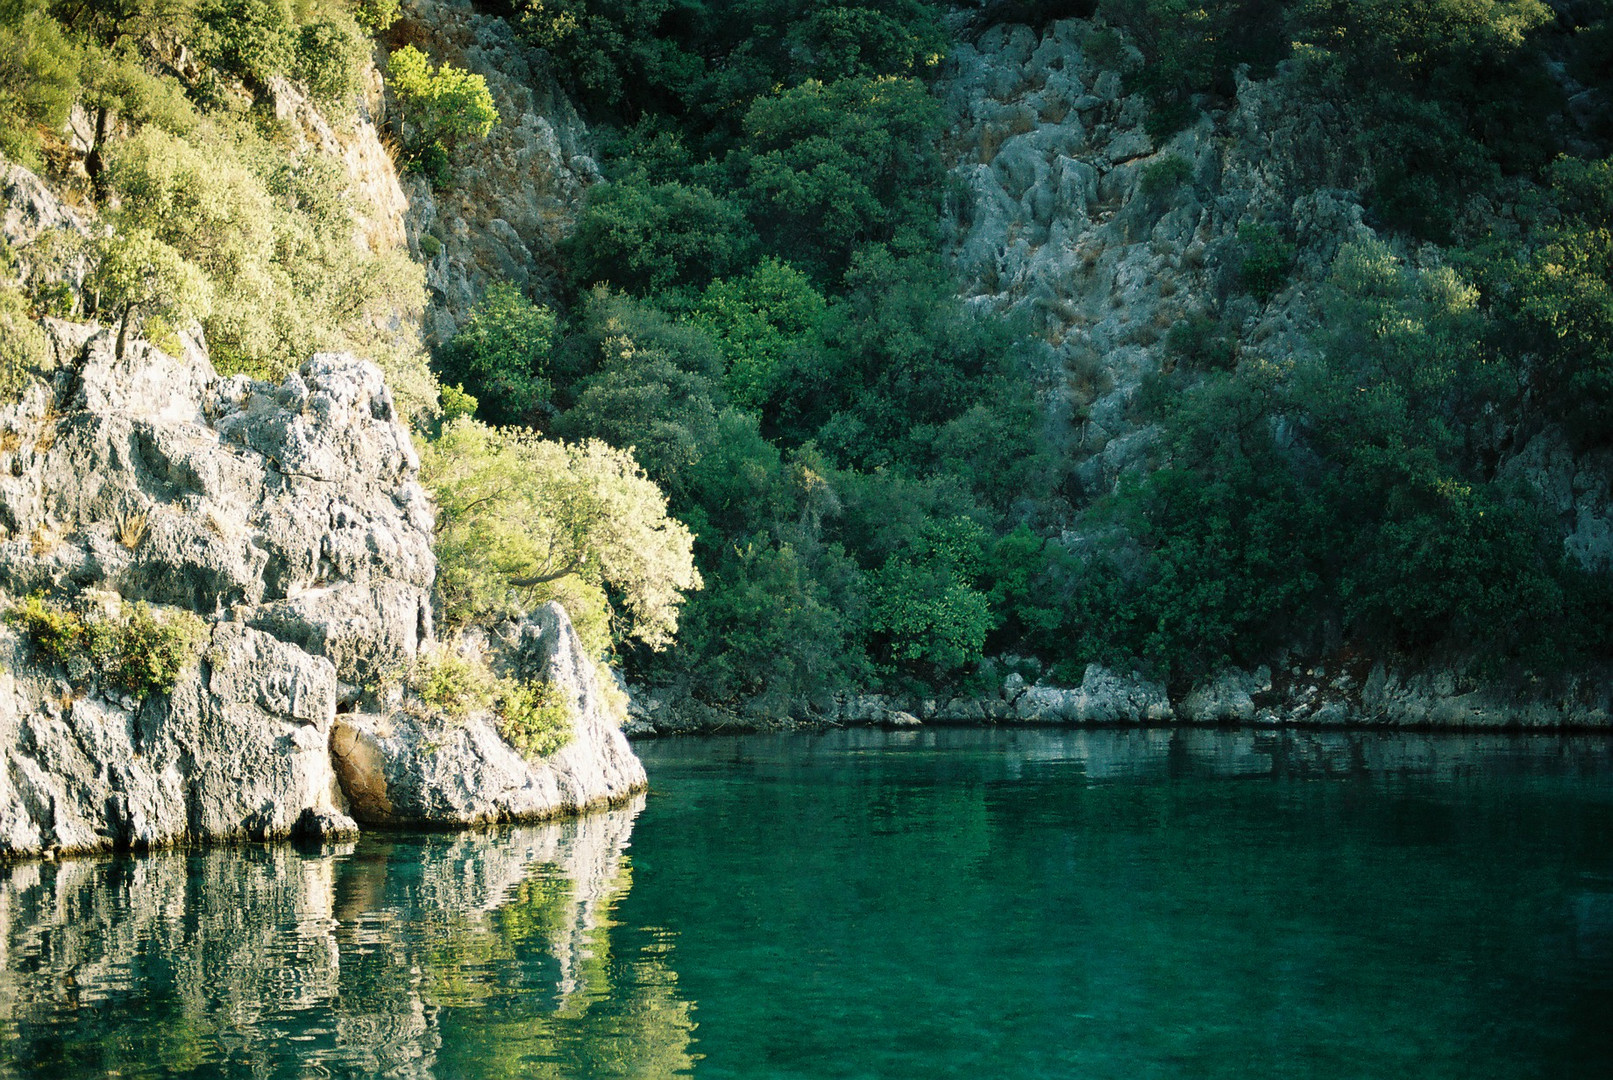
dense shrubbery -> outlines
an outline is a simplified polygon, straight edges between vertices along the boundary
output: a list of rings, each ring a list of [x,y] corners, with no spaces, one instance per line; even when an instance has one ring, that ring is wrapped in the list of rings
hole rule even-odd
[[[119,348],[134,329],[174,349],[174,331],[199,321],[219,369],[276,378],[318,349],[347,349],[372,357],[388,371],[406,413],[434,410],[437,391],[418,345],[385,329],[387,313],[419,306],[423,277],[404,252],[368,253],[355,249],[347,180],[339,163],[315,151],[296,152],[266,114],[252,112],[274,77],[301,80],[326,111],[338,119],[357,97],[371,46],[342,0],[292,5],[284,0],[6,0],[0,15],[0,150],[37,166],[45,143],[64,156],[63,123],[74,100],[83,105],[83,122],[74,121],[91,198],[101,204],[112,232],[97,239],[82,309],[48,287],[28,287],[35,314],[92,315],[119,326]],[[199,62],[180,76],[158,56],[158,32],[185,43]],[[382,19],[384,6],[365,16]]]
[[[1544,61],[1554,58],[1594,87],[1613,84],[1613,70],[1606,62],[1610,9],[1603,0],[1556,6],[1537,0],[1100,0],[1099,9],[1114,25],[1123,26],[1146,60],[1127,76],[1155,105],[1148,125],[1160,136],[1194,121],[1205,98],[1227,100],[1235,93],[1235,70],[1247,62],[1258,79],[1288,56],[1298,56],[1304,80],[1326,102],[1340,107],[1358,134],[1354,150],[1373,172],[1368,197],[1387,225],[1441,241],[1465,238],[1461,214],[1475,196],[1494,196],[1505,177],[1536,172],[1564,148],[1563,91]]]
[[[1156,137],[1233,97],[1239,64],[1258,77],[1293,58],[1291,85],[1325,100],[1367,172],[1374,223],[1469,249],[1417,270],[1378,247],[1346,247],[1334,265],[1325,338],[1312,358],[1279,368],[1250,361],[1231,317],[1190,314],[1167,333],[1168,371],[1138,404],[1161,425],[1158,469],[1107,492],[1084,492],[1044,430],[1026,372],[1043,346],[1025,330],[968,310],[934,252],[942,191],[940,113],[927,84],[945,50],[944,5],[926,0],[521,0],[513,16],[604,131],[606,182],[594,185],[563,254],[566,290],[552,309],[497,284],[435,362],[444,394],[418,356],[377,328],[377,315],[418,301],[421,275],[400,257],[356,255],[340,180],[319,156],[293,154],[260,107],[272,79],[301,80],[329,112],[354,99],[367,41],[397,17],[395,0],[293,4],[269,0],[0,0],[0,151],[43,164],[72,102],[84,103],[87,186],[118,228],[97,246],[87,312],[164,337],[198,319],[222,367],[274,376],[315,348],[346,347],[381,359],[410,412],[435,415],[425,465],[441,499],[442,586],[447,624],[513,614],[547,598],[566,602],[590,649],[616,648],[640,676],[681,685],[711,701],[789,707],[850,685],[959,686],[991,651],[1031,652],[1071,679],[1090,661],[1138,663],[1183,680],[1282,643],[1461,649],[1541,667],[1607,651],[1607,583],[1570,569],[1533,499],[1498,475],[1499,438],[1562,422],[1580,448],[1605,443],[1613,426],[1613,176],[1608,165],[1554,157],[1602,134],[1567,127],[1548,55],[1585,86],[1610,88],[1608,3],[1500,0],[1095,0],[1115,30],[1093,30],[1083,48],[1149,96]],[[388,63],[409,162],[441,182],[456,142],[485,135],[498,118],[485,82],[406,45]],[[1290,281],[1294,233],[1279,221],[1246,223],[1228,250],[1227,290],[1269,301]],[[509,738],[543,753],[555,703],[482,688],[505,704]],[[1141,195],[1155,213],[1195,178],[1188,160],[1168,156],[1145,168]],[[178,80],[148,53],[154,29],[175,30],[204,62],[200,77]],[[60,298],[28,285],[0,295],[0,323],[60,308]],[[40,363],[26,332],[0,358],[10,374]],[[1481,232],[1504,201],[1514,233],[1492,247]]]
[[[1358,646],[1409,651],[1440,645],[1492,660],[1548,669],[1604,652],[1613,641],[1613,621],[1592,597],[1607,597],[1608,582],[1579,572],[1566,561],[1555,525],[1543,519],[1534,495],[1494,476],[1498,447],[1486,443],[1487,419],[1517,410],[1527,371],[1491,346],[1504,324],[1480,308],[1478,291],[1447,267],[1412,271],[1381,245],[1345,247],[1334,264],[1327,317],[1332,331],[1319,357],[1282,371],[1270,367],[1215,373],[1164,397],[1170,456],[1163,466],[1099,503],[1086,522],[1102,543],[1087,553],[1040,550],[1025,536],[995,573],[1011,625],[1026,645],[1073,660],[1142,657],[1164,673],[1191,678],[1229,660],[1252,662],[1273,646],[1320,635],[1315,647]],[[1279,446],[1278,433],[1299,445]]]
[[[1380,250],[1348,249],[1338,262],[1324,358],[1292,369],[1254,369],[1242,361],[1235,326],[1208,315],[1183,319],[1167,335],[1175,372],[1148,395],[1166,432],[1164,466],[1077,512],[1064,502],[1060,456],[1044,441],[1025,371],[1037,345],[1020,329],[966,313],[932,252],[941,192],[937,111],[923,81],[944,49],[940,6],[908,0],[821,4],[760,0],[718,7],[656,0],[526,0],[518,19],[599,121],[613,122],[606,183],[594,188],[566,254],[573,304],[546,353],[526,367],[549,382],[554,431],[631,448],[691,532],[706,588],[688,599],[675,651],[623,654],[639,673],[726,703],[754,696],[776,709],[855,683],[958,685],[989,650],[1031,651],[1074,679],[1088,660],[1137,663],[1183,678],[1297,639],[1323,648],[1347,639],[1409,649],[1440,641],[1538,664],[1529,628],[1579,618],[1581,646],[1601,633],[1573,611],[1575,586],[1525,499],[1494,478],[1495,449],[1473,446],[1483,417],[1520,408],[1520,380],[1558,395],[1588,440],[1605,397],[1598,362],[1605,262],[1594,199],[1543,209],[1527,256],[1482,262],[1492,307],[1449,271],[1412,272]],[[1317,0],[1114,0],[1095,5],[1142,50],[1141,66],[1112,30],[1090,33],[1085,48],[1152,98],[1156,136],[1192,121],[1200,105],[1233,96],[1238,64],[1264,76],[1300,42],[1301,79],[1340,100],[1374,174],[1372,205],[1385,220],[1432,237],[1451,235],[1457,198],[1550,158],[1552,97],[1539,80],[1540,4],[1499,0],[1338,4]],[[1231,251],[1232,286],[1265,302],[1287,285],[1295,252],[1279,225],[1248,222]],[[1164,206],[1193,175],[1187,160],[1166,157],[1144,173],[1143,198]],[[1542,357],[1531,368],[1497,361],[1502,337]],[[1494,581],[1517,582],[1527,603],[1501,604]],[[1438,148],[1411,154],[1404,140],[1419,130]],[[1082,539],[1067,543],[1048,535],[1072,523]]]

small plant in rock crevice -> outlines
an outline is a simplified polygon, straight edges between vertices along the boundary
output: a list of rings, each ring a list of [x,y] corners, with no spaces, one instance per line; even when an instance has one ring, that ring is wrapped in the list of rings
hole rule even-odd
[[[36,659],[64,667],[75,685],[98,678],[104,685],[138,699],[171,693],[183,672],[198,658],[206,632],[205,623],[193,613],[175,610],[159,617],[143,604],[137,604],[121,616],[84,614],[35,594],[6,612],[5,621],[30,636]]]
[[[449,653],[417,660],[405,680],[407,686],[430,710],[457,722],[475,713],[492,712],[500,736],[530,761],[538,761],[553,754],[572,740],[574,710],[562,691],[551,683],[496,676],[485,663]]]

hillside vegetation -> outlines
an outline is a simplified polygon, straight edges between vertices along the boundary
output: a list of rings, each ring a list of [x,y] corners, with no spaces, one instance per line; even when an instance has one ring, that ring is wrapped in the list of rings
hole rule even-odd
[[[608,181],[592,188],[563,263],[571,288],[554,311],[492,293],[480,319],[524,319],[543,344],[521,357],[485,347],[475,326],[442,356],[442,377],[556,432],[631,447],[693,533],[706,589],[690,599],[676,650],[626,655],[637,675],[721,705],[755,698],[774,709],[852,686],[968,691],[1004,674],[984,657],[1025,656],[1075,682],[1089,661],[1136,667],[1180,685],[1279,651],[1476,659],[1487,672],[1554,673],[1607,656],[1609,574],[1565,556],[1561,528],[1530,486],[1505,480],[1502,466],[1540,429],[1561,427],[1580,454],[1607,445],[1613,336],[1613,169],[1605,159],[1608,116],[1572,116],[1570,93],[1608,91],[1609,5],[1508,0],[1218,0],[1113,0],[1075,12],[1100,15],[1085,50],[1147,100],[1146,131],[1158,143],[1234,98],[1237,72],[1270,79],[1351,135],[1342,152],[1368,164],[1361,194],[1382,241],[1344,247],[1326,279],[1311,350],[1280,363],[1251,358],[1235,321],[1184,320],[1169,331],[1172,364],[1144,388],[1134,422],[1156,427],[1150,465],[1097,492],[1071,481],[1077,461],[1032,393],[1047,359],[1034,327],[966,306],[937,250],[947,199],[944,117],[931,90],[958,27],[1071,14],[1066,5],[1006,5],[961,15],[920,0],[708,4],[663,0],[525,0],[512,14],[604,133]],[[1240,227],[1232,289],[1263,305],[1289,284],[1294,239],[1279,219]],[[1188,177],[1184,162],[1164,155],[1143,177],[1141,192],[1164,208]]]
[[[420,305],[421,274],[396,251],[355,251],[330,162],[290,152],[267,107],[277,80],[292,79],[334,116],[359,98],[375,32],[388,56],[399,159],[438,186],[454,183],[453,148],[498,121],[475,77],[418,51],[385,1],[291,5],[270,0],[0,0],[0,150],[72,183],[115,224],[81,298],[41,283],[4,294],[0,320],[50,313],[139,324],[156,341],[196,319],[223,369],[273,374],[318,347],[372,354],[411,400],[443,500],[445,615],[464,623],[549,597],[567,602],[594,647],[613,648],[634,677],[721,707],[789,711],[857,686],[916,692],[986,690],[1016,665],[1077,682],[1090,661],[1139,670],[1179,686],[1280,651],[1475,660],[1486,672],[1549,675],[1608,658],[1613,632],[1609,561],[1569,557],[1560,519],[1508,463],[1542,430],[1588,459],[1608,449],[1613,424],[1613,128],[1613,5],[1603,0],[1127,0],[957,8],[921,0],[516,0],[503,14],[544,55],[601,140],[603,169],[558,257],[562,290],[536,297],[497,282],[427,371],[417,346],[383,315]],[[1080,456],[1047,409],[1050,352],[1043,327],[966,302],[942,250],[942,219],[960,205],[938,82],[956,38],[999,20],[1040,22],[1095,15],[1082,44],[1088,63],[1119,74],[1155,147],[1232,106],[1241,78],[1268,79],[1346,138],[1374,238],[1340,246],[1318,292],[1308,346],[1279,361],[1247,346],[1244,322],[1212,312],[1168,327],[1169,363],[1147,379],[1129,420],[1149,437],[1147,463],[1098,488],[1076,480]],[[1262,309],[1289,288],[1296,270],[1293,225],[1279,216],[1238,226],[1225,291]],[[1186,162],[1163,153],[1144,169],[1139,197],[1162,214],[1194,179]],[[21,329],[7,363],[27,364]]]
[[[390,94],[381,96],[374,37],[398,18],[397,0],[5,0],[0,5],[0,155],[43,175],[53,193],[77,205],[75,226],[24,230],[25,245],[0,241],[0,377],[13,400],[35,379],[54,380],[42,318],[96,321],[116,328],[119,357],[136,336],[177,355],[201,347],[219,372],[280,382],[319,352],[350,352],[378,363],[425,453],[423,478],[437,495],[440,621],[449,629],[523,615],[556,598],[567,604],[595,656],[609,648],[611,635],[663,648],[675,631],[683,590],[699,587],[686,528],[666,516],[666,500],[629,454],[587,438],[563,445],[518,429],[495,433],[469,415],[477,403],[455,389],[443,394],[419,341],[417,317],[425,301],[424,274],[402,245],[402,220],[376,227],[362,186],[397,182],[370,122],[390,104],[392,154],[407,167],[440,178],[454,147],[485,136],[500,119],[482,77],[404,45],[385,57]],[[57,580],[49,603],[73,604],[82,583]],[[381,164],[362,175],[364,138]],[[525,419],[518,396],[507,419]]]

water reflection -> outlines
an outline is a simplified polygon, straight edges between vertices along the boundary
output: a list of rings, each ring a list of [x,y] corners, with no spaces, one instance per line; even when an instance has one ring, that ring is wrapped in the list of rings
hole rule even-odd
[[[690,1069],[690,1005],[680,997],[667,934],[626,957],[612,952],[612,912],[632,883],[626,844],[643,799],[627,807],[567,822],[453,836],[383,837],[313,853],[285,845],[0,867],[0,1034],[12,1075],[396,1076],[672,1076]]]

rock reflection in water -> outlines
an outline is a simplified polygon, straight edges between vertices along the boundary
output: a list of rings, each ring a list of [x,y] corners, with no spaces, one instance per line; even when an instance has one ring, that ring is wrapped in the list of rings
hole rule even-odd
[[[116,1072],[124,1076],[187,1074],[271,1076],[670,1076],[690,1069],[690,1005],[679,997],[667,940],[634,956],[612,955],[611,912],[631,884],[625,848],[643,797],[629,806],[571,821],[452,836],[382,837],[312,853],[288,845],[15,865],[0,870],[0,1075],[75,1076]]]

